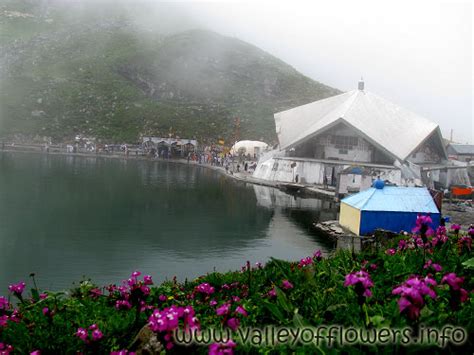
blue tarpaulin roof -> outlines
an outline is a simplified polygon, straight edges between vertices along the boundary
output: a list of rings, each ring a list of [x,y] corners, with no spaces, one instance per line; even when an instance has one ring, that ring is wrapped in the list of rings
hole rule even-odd
[[[348,205],[363,211],[382,211],[405,212],[432,213],[439,213],[439,212],[427,188],[406,187],[386,186],[382,189],[371,188],[351,196],[345,198],[341,201]]]

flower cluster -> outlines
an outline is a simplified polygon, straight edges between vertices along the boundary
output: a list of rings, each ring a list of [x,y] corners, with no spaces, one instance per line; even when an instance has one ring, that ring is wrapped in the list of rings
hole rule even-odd
[[[10,304],[7,298],[3,296],[0,296],[0,311],[7,310],[10,308]]]
[[[199,285],[195,287],[197,288],[195,288],[197,292],[207,295],[210,295],[214,293],[215,292],[215,288],[213,287],[208,283],[202,283]]]
[[[14,349],[12,345],[6,344],[2,342],[0,342],[0,354],[3,355],[7,355],[11,353]]]
[[[358,296],[358,303],[363,305],[366,297],[371,297],[372,295],[370,288],[374,285],[371,279],[369,273],[363,270],[353,272],[345,276],[345,280],[344,285],[346,287],[350,286],[354,286],[354,290]]]
[[[148,327],[154,332],[165,333],[164,338],[166,342],[166,347],[169,351],[173,346],[172,340],[172,332],[179,327],[179,322],[181,318],[183,321],[183,325],[185,329],[199,329],[199,324],[197,319],[195,316],[195,312],[192,306],[178,307],[173,305],[160,311],[160,310],[156,308],[148,320]]]
[[[450,289],[450,303],[453,308],[458,308],[459,304],[464,302],[468,300],[469,296],[467,291],[461,287],[464,281],[464,277],[459,277],[454,273],[449,273],[442,277],[441,284],[448,284]]]
[[[472,243],[472,237],[470,236],[462,236],[458,241],[458,247],[459,253],[461,253],[463,248],[466,248],[469,252],[471,251]]]
[[[420,236],[425,244],[426,241],[426,237],[434,234],[434,232],[431,228],[432,220],[430,216],[428,215],[424,215],[418,214],[416,222],[415,227],[412,231],[412,233],[420,235]]]
[[[9,288],[8,286],[9,291],[19,298],[21,299],[21,296],[26,286],[25,282],[18,282],[20,283],[9,285]]]
[[[75,335],[87,344],[93,341],[93,342],[98,341],[103,338],[103,334],[98,327],[97,324],[92,324],[86,329],[81,327],[77,329]]]
[[[454,233],[456,235],[458,235],[460,230],[461,230],[461,225],[459,224],[455,224],[453,223],[450,228]]]
[[[12,305],[5,296],[0,296],[0,329],[6,327],[8,323],[8,321],[16,322],[17,324],[20,320],[20,317],[18,309],[13,309],[12,311]]]
[[[414,275],[413,275],[401,285],[395,288],[392,292],[392,294],[401,296],[398,302],[400,313],[403,313],[407,315],[409,319],[414,320],[419,318],[421,310],[425,304],[424,296],[427,295],[432,298],[436,298],[436,294],[430,285],[436,286],[436,281],[428,276],[424,278]]]
[[[387,255],[390,255],[391,256],[395,254],[396,252],[396,250],[392,248],[388,249],[385,251],[386,256]]]
[[[429,259],[425,264],[423,267],[425,269],[432,268],[436,272],[440,272],[442,270],[442,266],[436,263],[433,263],[431,259]]]
[[[471,224],[468,230],[468,235],[472,238],[474,238],[474,225]]]
[[[238,305],[232,313],[232,306],[230,302],[226,302],[216,309],[216,315],[223,317],[222,323],[226,325],[235,332],[240,325],[240,321],[238,317],[239,315],[245,317],[249,316],[247,312],[243,306]]]
[[[315,259],[317,261],[321,261],[323,257],[322,258],[322,254],[320,250],[316,250],[313,254],[313,259]]]
[[[107,288],[109,292],[110,297],[116,298],[115,304],[115,308],[119,310],[125,309],[129,309],[135,306],[140,308],[141,311],[151,308],[146,305],[146,300],[150,292],[149,286],[153,284],[152,277],[148,275],[144,275],[143,281],[137,278],[142,274],[138,271],[134,271],[131,275],[129,279],[123,281],[121,286],[112,285]]]
[[[312,258],[308,256],[308,257],[301,259],[298,265],[299,268],[302,268],[306,266],[312,265],[313,261],[313,259]]]
[[[433,235],[431,239],[431,243],[432,247],[434,247],[445,244],[448,240],[447,232],[446,227],[442,226],[439,226],[436,231],[435,235]]]

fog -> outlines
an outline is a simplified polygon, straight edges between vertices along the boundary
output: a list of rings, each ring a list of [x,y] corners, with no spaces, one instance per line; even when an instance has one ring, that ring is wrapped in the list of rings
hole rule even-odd
[[[445,138],[449,138],[452,130],[454,141],[461,143],[474,143],[472,75],[472,25],[473,7],[470,1],[362,1],[246,1],[216,1],[212,2],[190,1],[164,2],[157,1],[67,0],[52,0],[73,5],[71,16],[80,16],[96,6],[98,13],[111,6],[126,10],[127,15],[134,24],[143,28],[169,34],[187,29],[202,28],[241,39],[259,47],[286,62],[305,75],[320,82],[344,91],[354,90],[360,77],[364,77],[366,89],[439,124]]]
[[[175,5],[182,8],[188,19],[192,18],[199,25],[249,42],[278,57],[313,79],[345,91],[355,89],[360,76],[364,78],[367,90],[409,109],[439,124],[445,137],[449,138],[453,129],[453,140],[462,143],[474,143],[472,72],[472,20],[473,8],[470,1],[449,2],[445,1],[418,1],[339,1],[277,2],[215,2],[211,3],[195,2]]]

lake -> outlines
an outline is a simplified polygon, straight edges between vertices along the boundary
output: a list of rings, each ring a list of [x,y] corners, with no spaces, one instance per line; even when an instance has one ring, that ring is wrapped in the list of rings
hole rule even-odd
[[[247,262],[266,262],[271,257],[294,260],[310,255],[318,248],[327,253],[335,249],[335,244],[311,229],[313,221],[337,218],[332,203],[315,199],[300,199],[283,193],[276,189],[237,182],[216,171],[203,167],[159,161],[37,154],[0,152],[0,295],[6,295],[8,284],[22,280],[31,285],[29,274],[35,272],[39,288],[53,290],[67,289],[85,277],[102,286],[128,278],[132,271],[139,270],[154,277],[155,282],[176,277],[180,280],[190,279],[214,270],[221,271],[238,270]]]

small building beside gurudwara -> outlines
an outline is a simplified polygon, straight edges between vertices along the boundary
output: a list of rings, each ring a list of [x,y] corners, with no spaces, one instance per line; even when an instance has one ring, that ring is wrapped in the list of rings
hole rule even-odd
[[[441,187],[448,186],[452,183],[464,183],[468,180],[467,171],[453,173],[452,169],[458,170],[464,167],[452,167],[448,160],[439,125],[391,102],[365,90],[364,81],[360,80],[358,89],[274,114],[276,130],[279,142],[279,148],[261,158],[254,174],[255,178],[284,182],[294,182],[296,178],[303,184],[315,184],[336,186],[340,172],[352,166],[358,166],[369,172],[374,179],[378,176],[383,180],[399,185]]]
[[[440,220],[440,213],[428,189],[423,187],[407,187],[387,186],[380,180],[376,180],[373,187],[345,198],[341,200],[339,224],[357,235],[368,235],[373,233],[377,229],[383,229],[397,233],[401,231],[405,231],[410,232],[415,227],[417,218],[419,214],[430,215],[433,223],[431,227],[435,229],[439,226]]]

